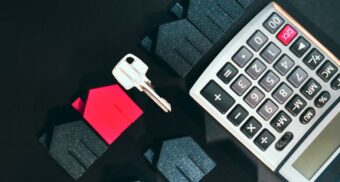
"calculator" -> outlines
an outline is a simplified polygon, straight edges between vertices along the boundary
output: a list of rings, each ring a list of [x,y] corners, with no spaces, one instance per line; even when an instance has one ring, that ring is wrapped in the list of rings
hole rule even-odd
[[[340,133],[336,130],[340,128],[339,102],[340,94],[340,64],[339,60],[295,20],[276,3],[272,2],[260,12],[227,44],[201,75],[190,90],[190,96],[209,113],[229,132],[261,161],[272,170],[290,181],[316,181],[332,163],[339,163]]]

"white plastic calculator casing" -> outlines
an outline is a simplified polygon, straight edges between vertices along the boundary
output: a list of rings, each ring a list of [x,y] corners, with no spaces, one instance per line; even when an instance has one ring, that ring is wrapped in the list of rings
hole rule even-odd
[[[330,106],[336,102],[340,96],[340,90],[336,91],[330,88],[330,82],[326,83],[316,75],[316,71],[323,64],[321,64],[313,71],[304,64],[301,58],[296,57],[289,49],[289,48],[301,34],[302,36],[312,44],[308,51],[315,47],[325,56],[324,60],[329,60],[340,69],[339,60],[331,53],[298,23],[291,17],[276,3],[273,2],[268,5],[249,22],[223,49],[211,63],[196,82],[190,91],[190,96],[209,113],[227,130],[260,160],[273,171],[276,171],[281,164],[292,150],[306,133],[318,120],[322,114],[328,111]],[[276,85],[272,92],[267,93],[259,84],[259,81],[264,74],[258,80],[254,81],[245,71],[246,67],[253,61],[251,61],[243,68],[238,67],[232,60],[232,56],[243,46],[252,50],[246,43],[257,29],[265,33],[269,40],[258,52],[252,51],[254,55],[253,58],[258,58],[264,60],[259,55],[269,42],[272,42],[279,46],[281,50],[295,61],[295,65],[287,75],[288,75],[298,66],[307,71],[309,76],[297,90],[290,85],[294,92],[285,104],[278,103],[272,96],[273,91],[283,82],[289,83],[286,76],[282,76],[273,68],[278,58],[271,64],[261,61],[267,65],[267,70],[273,71],[280,79],[280,83]],[[291,115],[292,121],[282,133],[277,132],[270,124],[270,120],[266,122],[257,112],[258,107],[269,98],[280,108],[276,114],[281,110],[286,112],[285,105],[295,94],[301,95],[307,103],[307,107],[315,108],[316,114],[312,120],[307,124],[302,124],[299,120],[299,116],[295,117]],[[265,95],[265,99],[254,109],[245,103],[243,99],[246,94],[242,96],[238,96],[235,92],[230,89],[230,85],[236,80],[237,76],[227,85],[217,77],[217,74],[228,61],[233,64],[239,71],[238,75],[242,74],[252,81],[252,87],[255,86],[261,90]],[[229,111],[223,115],[199,93],[212,79],[227,92],[236,101]],[[296,36],[288,46],[284,46],[275,36],[280,30],[274,34],[269,33],[262,24],[270,17],[273,12],[275,12],[284,19],[285,23],[290,25],[298,32],[298,36]],[[307,100],[300,92],[301,86],[307,82],[309,78],[313,78],[322,86],[322,90],[326,90],[331,94],[331,98],[327,104],[321,108],[314,107],[314,100]],[[245,136],[239,128],[252,116],[254,116],[262,125],[261,130],[251,139]],[[247,117],[239,126],[233,125],[226,117],[238,103],[250,113]],[[260,149],[254,144],[254,140],[261,132],[264,128],[268,129],[275,137],[275,141],[264,151]],[[275,144],[281,137],[287,131],[293,132],[294,137],[286,147],[281,151],[275,150]],[[249,88],[246,93],[252,89]]]

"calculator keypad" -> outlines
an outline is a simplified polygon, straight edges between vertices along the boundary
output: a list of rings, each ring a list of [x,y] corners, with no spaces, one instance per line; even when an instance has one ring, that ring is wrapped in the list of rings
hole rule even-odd
[[[300,117],[300,122],[304,124],[308,124],[314,117],[316,113],[315,109],[311,108],[307,108],[309,109],[306,109],[302,115]]]
[[[267,121],[275,114],[278,109],[278,106],[269,99],[260,107],[260,109],[258,111],[259,115],[260,115]]]
[[[230,113],[227,117],[229,121],[233,123],[233,124],[237,126],[244,121],[244,120],[248,115],[249,114],[247,110],[245,110],[242,106],[238,105],[230,112]]]
[[[292,120],[285,112],[281,111],[271,122],[272,127],[278,131],[279,132],[280,132],[284,131],[287,126],[292,122]]]
[[[311,78],[302,88],[301,91],[306,98],[310,100],[312,100],[319,92],[322,88],[320,84],[315,81],[315,80]]]
[[[311,46],[311,45],[305,38],[301,36],[302,37],[299,37],[295,43],[290,47],[290,49],[297,57],[301,58],[307,51]]]
[[[324,91],[316,98],[315,102],[315,106],[319,108],[325,107],[323,106],[330,100],[331,96],[329,92],[325,91]]]
[[[284,23],[284,21],[277,13],[273,13],[265,22],[263,25],[269,32],[273,34],[274,32],[275,34]]]
[[[261,91],[256,87],[254,87],[248,94],[245,98],[245,101],[250,107],[255,108],[256,108],[259,103],[263,100],[265,96],[263,92]]]
[[[233,60],[238,66],[243,67],[250,61],[253,56],[253,53],[246,48],[247,47],[243,47],[233,56],[232,60],[233,58]]]
[[[331,86],[334,90],[339,90],[340,88],[340,74],[332,81]]]
[[[295,38],[298,33],[291,25],[287,24],[278,34],[277,37],[282,44],[286,46]]]
[[[273,97],[281,104],[285,103],[289,97],[293,94],[293,90],[287,85],[288,84],[282,83],[277,90],[273,93]]]
[[[295,87],[297,88],[305,81],[308,76],[307,72],[302,69],[301,67],[297,67],[290,75],[288,78],[289,82]]]
[[[268,71],[266,75],[260,80],[260,85],[268,92],[269,92],[277,85],[280,80],[278,76],[273,72],[272,71]]]
[[[247,89],[251,86],[251,82],[248,78],[243,75],[239,76],[237,80],[233,83],[231,89],[232,87],[232,90],[240,96],[244,94]]]
[[[259,78],[266,69],[267,68],[265,64],[260,61],[259,59],[255,59],[246,70],[246,71],[251,78],[255,80]]]
[[[311,39],[298,29],[296,25],[279,12],[274,10],[261,16],[240,32],[221,52],[205,71],[190,91],[190,95],[249,149],[265,162],[271,169],[275,169],[309,129],[313,126],[323,113],[340,97],[340,93],[336,92],[340,87],[340,78],[339,67],[329,55],[317,46]]]
[[[318,50],[314,48],[303,60],[303,61],[309,68],[313,70],[317,67],[318,67],[321,62],[323,61],[324,57]]]
[[[307,105],[306,101],[298,95],[295,95],[289,102],[286,106],[286,109],[294,116],[296,116],[300,114],[300,112],[304,110],[304,109]]]
[[[278,46],[271,42],[262,52],[261,55],[261,57],[269,63],[271,63],[278,57],[281,52],[281,50]]]
[[[201,91],[202,96],[206,99],[218,110],[223,114],[226,113],[233,104],[235,101],[232,97],[221,88],[216,82],[212,81]]]
[[[293,60],[288,56],[285,54],[284,54],[275,65],[275,69],[283,76],[285,76],[291,69],[294,65],[295,64]]]
[[[292,132],[286,132],[279,140],[275,145],[275,147],[278,151],[282,151],[290,142],[293,138],[294,136]]]
[[[238,73],[238,71],[232,64],[228,63],[219,71],[219,73],[217,75],[224,83],[228,84]]]
[[[333,64],[329,61],[326,61],[317,72],[317,73],[322,80],[326,82],[327,82],[335,75],[338,70],[338,68]]]
[[[261,129],[262,126],[259,121],[258,121],[253,117],[252,117],[242,126],[241,130],[244,134],[245,135],[249,138],[253,138],[257,132]]]
[[[255,140],[254,142],[260,149],[264,151],[274,142],[275,138],[275,137],[271,132],[266,129],[264,129],[261,133]]]
[[[255,51],[259,51],[265,44],[268,40],[268,38],[265,34],[258,30],[257,30],[247,42],[250,47]]]

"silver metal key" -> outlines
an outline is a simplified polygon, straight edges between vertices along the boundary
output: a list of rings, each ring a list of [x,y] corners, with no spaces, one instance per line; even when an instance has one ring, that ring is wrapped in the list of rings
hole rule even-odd
[[[152,85],[150,80],[146,77],[146,73],[148,69],[148,66],[140,59],[134,55],[132,54],[127,54],[124,58],[119,61],[119,62],[114,68],[112,72],[113,75],[116,79],[126,90],[130,90],[131,88],[136,87],[139,91],[143,92],[153,100],[163,111],[168,112],[166,113],[171,112],[171,105],[163,98],[158,95],[155,91],[153,86]],[[131,60],[130,64],[128,60],[129,59]]]

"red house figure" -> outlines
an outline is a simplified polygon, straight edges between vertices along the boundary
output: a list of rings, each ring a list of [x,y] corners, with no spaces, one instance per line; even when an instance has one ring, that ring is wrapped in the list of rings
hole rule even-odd
[[[106,86],[92,89],[89,91],[88,96],[85,103],[81,98],[77,98],[72,104],[73,108],[74,108],[83,115],[83,117],[96,131],[105,141],[109,145],[115,141],[129,126],[143,114],[143,112],[125,92],[116,84],[114,85]]]

